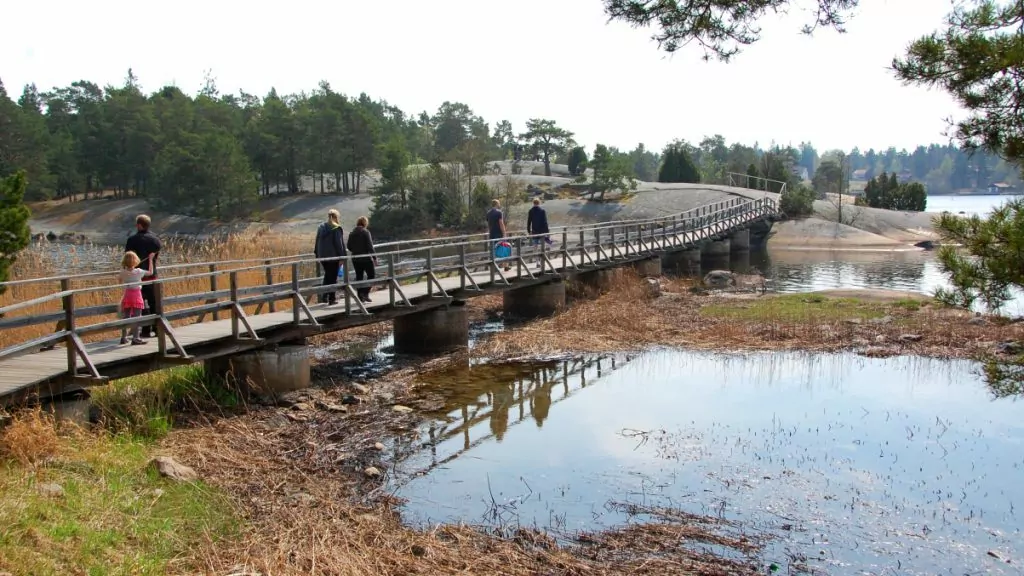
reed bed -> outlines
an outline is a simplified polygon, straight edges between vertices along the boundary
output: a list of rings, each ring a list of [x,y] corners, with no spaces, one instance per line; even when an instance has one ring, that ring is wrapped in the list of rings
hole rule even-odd
[[[200,265],[168,269],[168,265],[234,260],[255,260],[251,262],[218,265],[217,271],[227,271],[254,266],[266,259],[299,254],[309,251],[308,239],[273,234],[259,231],[227,236],[203,242],[198,242],[172,238],[163,243],[160,276],[167,281],[162,285],[166,297],[212,290],[211,278],[194,276],[210,273],[209,267]],[[0,307],[49,295],[61,290],[60,277],[67,278],[72,288],[102,288],[75,296],[75,308],[119,304],[122,293],[116,274],[123,251],[120,247],[90,247],[89,254],[108,252],[107,265],[99,268],[111,270],[109,277],[93,278],[78,278],[73,274],[59,275],[52,247],[44,240],[21,252],[13,268],[12,280],[59,277],[50,281],[11,285],[0,297]],[[56,324],[37,325],[0,330],[0,348],[53,333],[57,328]],[[59,311],[63,308],[59,299],[10,313],[7,318],[30,316]],[[263,270],[252,270],[237,274],[239,288],[267,285],[269,279]],[[79,261],[73,249],[69,263],[63,263],[66,267],[86,272],[96,269],[96,262]],[[290,266],[273,267],[269,280],[273,283],[289,282],[291,277]],[[79,327],[116,319],[116,313],[81,318]],[[204,301],[165,306],[166,312],[201,305]],[[224,291],[229,285],[229,274],[221,274],[216,279],[217,288]],[[315,275],[315,264],[302,265],[300,273],[304,278]],[[277,310],[291,310],[291,300],[283,300],[274,304]],[[185,325],[197,321],[196,316],[175,321],[174,325]],[[112,333],[91,334],[87,340],[110,338]],[[246,312],[255,312],[256,306],[248,306]]]
[[[610,291],[595,299],[578,301],[558,315],[492,335],[471,350],[475,357],[497,359],[568,353],[593,353],[638,350],[653,346],[668,346],[707,350],[751,351],[772,350],[799,350],[833,352],[855,349],[868,356],[910,354],[930,357],[984,359],[999,353],[1000,342],[1024,340],[1024,323],[998,317],[983,317],[961,310],[944,307],[923,296],[918,299],[872,298],[836,298],[813,294],[705,293],[694,280],[662,278],[659,296],[654,296],[649,285],[629,272],[618,276]],[[496,313],[497,300],[471,304],[489,306]]]

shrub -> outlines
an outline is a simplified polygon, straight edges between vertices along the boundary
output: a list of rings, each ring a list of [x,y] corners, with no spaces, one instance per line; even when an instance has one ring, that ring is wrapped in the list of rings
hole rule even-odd
[[[792,187],[788,187],[781,195],[780,207],[787,217],[792,218],[808,216],[813,213],[813,203],[817,194],[811,189],[802,185],[797,185]]]

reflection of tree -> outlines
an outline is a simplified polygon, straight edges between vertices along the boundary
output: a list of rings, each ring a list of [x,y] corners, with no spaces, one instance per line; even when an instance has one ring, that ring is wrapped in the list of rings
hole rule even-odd
[[[1014,357],[990,358],[984,366],[985,379],[987,384],[994,395],[998,398],[1017,396],[1024,396],[1024,354],[1018,354]]]

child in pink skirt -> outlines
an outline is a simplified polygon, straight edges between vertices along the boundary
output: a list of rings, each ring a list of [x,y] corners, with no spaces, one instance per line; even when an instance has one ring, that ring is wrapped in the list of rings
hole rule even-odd
[[[142,294],[142,288],[141,284],[142,278],[148,275],[152,275],[152,253],[147,259],[147,269],[140,268],[141,260],[134,251],[126,251],[121,262],[121,270],[118,275],[120,282],[127,285],[120,306],[123,318],[141,317],[145,305]],[[131,328],[132,332],[131,344],[136,346],[147,343],[139,337],[140,326],[136,325]],[[126,327],[122,329],[120,344],[129,344]]]

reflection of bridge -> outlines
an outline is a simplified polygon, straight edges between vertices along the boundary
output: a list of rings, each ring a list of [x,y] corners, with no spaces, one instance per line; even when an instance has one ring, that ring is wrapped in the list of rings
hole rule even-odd
[[[395,318],[396,349],[413,352],[418,346],[441,343],[465,345],[469,323],[461,300],[493,292],[504,292],[506,312],[526,317],[547,314],[565,303],[563,277],[638,263],[660,264],[659,257],[725,250],[749,247],[749,228],[780,214],[773,198],[753,200],[745,197],[656,218],[557,228],[549,234],[559,242],[556,248],[531,248],[531,236],[510,236],[511,256],[497,258],[490,242],[480,235],[412,241],[376,254],[381,260],[376,279],[356,283],[350,275],[351,261],[345,258],[344,272],[337,284],[323,287],[315,272],[316,259],[300,256],[254,261],[213,262],[175,267],[178,274],[151,281],[157,296],[153,313],[134,319],[114,319],[122,287],[110,285],[75,287],[102,275],[27,280],[6,283],[18,301],[0,309],[0,402],[29,391],[60,392],[65,384],[90,385],[183,363],[228,358],[252,370],[243,376],[269,381],[276,377],[291,383],[309,362],[303,345],[305,337]],[[140,324],[155,324],[157,337],[147,345],[125,346],[101,337]],[[310,305],[306,299],[329,292],[341,292],[339,306]],[[383,289],[372,305],[360,303],[355,291],[367,287]],[[296,343],[283,352],[266,352],[268,346]],[[292,354],[267,360],[262,354]]]
[[[423,447],[430,449],[430,464],[413,474],[418,474],[450,462],[469,450],[492,438],[501,441],[509,428],[532,418],[539,429],[549,416],[552,406],[572,396],[574,392],[587,387],[589,383],[615,370],[631,358],[606,357],[485,366],[469,369],[469,375],[478,370],[484,373],[471,384],[459,386],[455,389],[442,389],[455,397],[446,402],[445,415],[450,422],[440,425],[433,423],[427,429],[428,440]],[[448,444],[455,446],[453,453],[439,456],[438,451]],[[474,434],[486,420],[489,428],[474,438]],[[493,372],[512,368],[517,371],[510,376]],[[456,438],[461,438],[461,443],[455,444]]]

